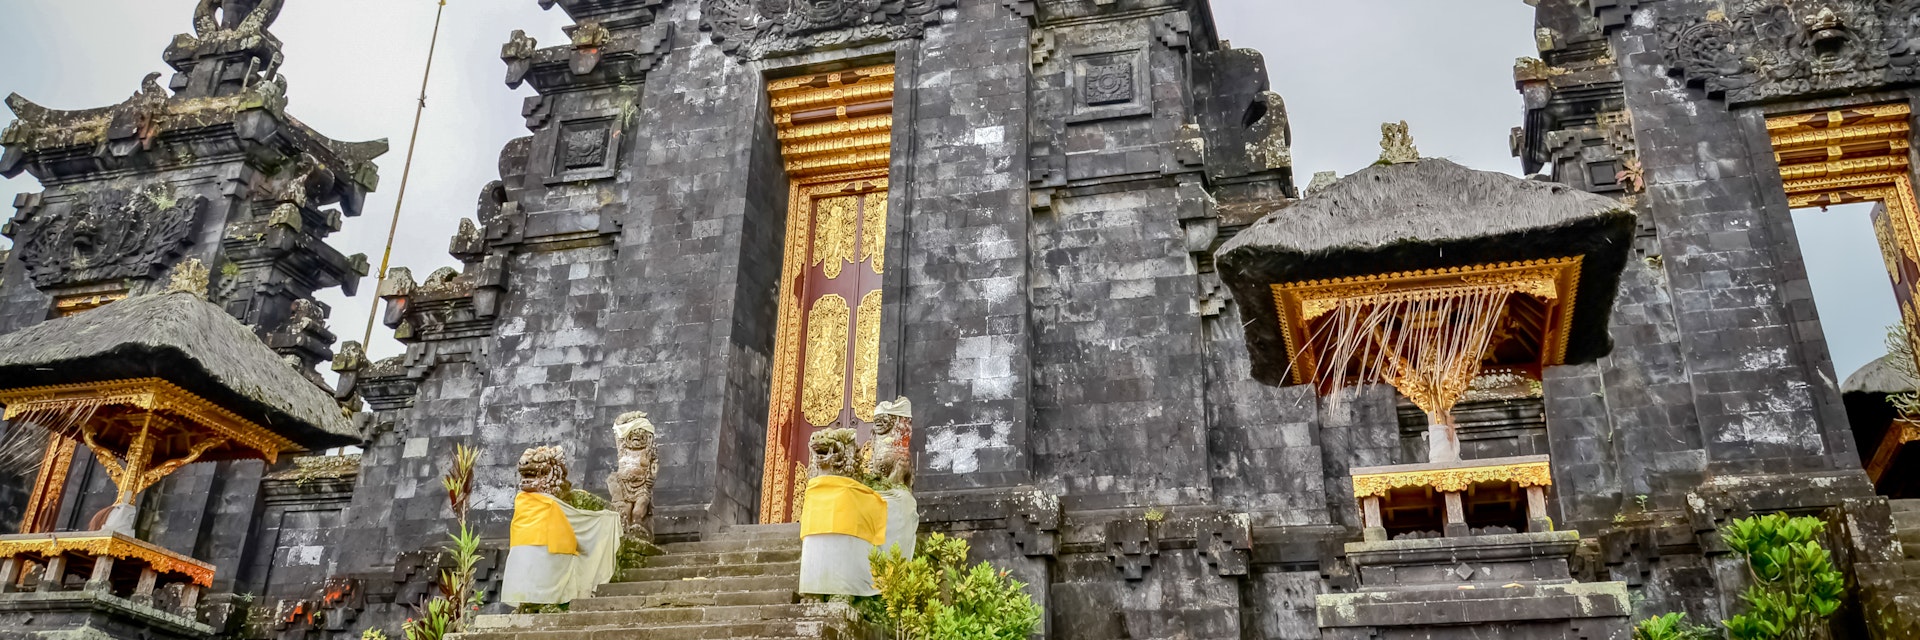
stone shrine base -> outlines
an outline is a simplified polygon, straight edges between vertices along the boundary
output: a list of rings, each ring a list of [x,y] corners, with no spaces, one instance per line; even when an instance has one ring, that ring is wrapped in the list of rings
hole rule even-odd
[[[1360,592],[1318,595],[1316,602],[1316,618],[1326,640],[1399,639],[1443,640],[1453,638],[1529,640],[1548,637],[1593,639],[1626,638],[1631,607],[1625,582],[1578,583],[1571,578],[1567,560],[1580,540],[1577,532],[1565,531],[1353,543],[1345,547],[1362,581]]]
[[[134,603],[128,599],[96,591],[57,591],[0,594],[0,640],[198,640],[212,637],[214,631],[210,627],[179,615]]]

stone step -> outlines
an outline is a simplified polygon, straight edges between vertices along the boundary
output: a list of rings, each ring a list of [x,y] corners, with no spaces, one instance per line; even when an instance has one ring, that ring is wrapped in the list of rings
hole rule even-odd
[[[721,552],[693,553],[670,552],[665,555],[648,557],[643,565],[650,568],[680,566],[738,564],[761,564],[798,562],[801,553],[797,545],[791,549],[773,549]]]
[[[566,631],[572,632],[597,631],[612,629],[645,629],[659,627],[712,625],[721,626],[769,622],[817,621],[836,624],[843,628],[852,628],[860,624],[858,615],[850,606],[839,603],[810,603],[802,604],[724,606],[645,609],[621,611],[587,611],[558,613],[479,616],[472,627],[473,633],[516,633]]]
[[[827,619],[792,619],[731,623],[597,629],[588,631],[490,631],[448,635],[449,640],[800,640],[881,640],[885,637],[856,625]]]
[[[795,561],[783,563],[760,563],[746,564],[646,567],[622,572],[615,578],[615,582],[641,582],[661,580],[681,580],[691,578],[711,578],[765,576],[799,576],[799,563]]]
[[[615,582],[600,586],[595,594],[600,597],[616,597],[664,594],[718,593],[733,592],[781,590],[792,592],[797,590],[797,576],[749,576],[718,578],[697,578],[678,580],[657,580],[641,582]]]
[[[752,591],[719,591],[664,593],[624,596],[598,596],[574,601],[570,607],[573,612],[631,611],[644,609],[728,606],[773,605],[797,604],[799,596],[792,588],[783,589]]]
[[[1891,509],[1894,513],[1911,512],[1920,512],[1920,499],[1898,499],[1889,501]]]
[[[1897,532],[1901,534],[1920,534],[1920,510],[1913,511],[1896,511],[1891,515]]]
[[[770,539],[788,538],[797,541],[800,537],[800,523],[787,523],[781,524],[747,525],[730,525],[722,528],[715,539],[749,539],[753,538]]]
[[[785,550],[797,550],[801,548],[801,542],[797,536],[791,538],[783,537],[759,537],[717,538],[705,541],[669,543],[660,546],[669,555],[687,553],[718,553],[752,551]]]

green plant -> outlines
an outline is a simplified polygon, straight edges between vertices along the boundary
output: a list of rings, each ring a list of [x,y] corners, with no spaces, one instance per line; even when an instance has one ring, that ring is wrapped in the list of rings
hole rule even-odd
[[[885,553],[875,551],[872,558],[876,585],[881,596],[856,600],[854,605],[871,619],[893,629],[900,640],[1023,640],[1039,626],[1041,610],[1024,590],[1025,585],[1011,578],[1009,573],[984,562],[967,567],[965,563],[969,548],[965,541],[935,533],[920,542],[915,558],[905,559],[894,546]]]
[[[361,635],[361,640],[388,640],[388,636],[382,630],[375,628],[368,628]]]
[[[1634,627],[1632,640],[1712,640],[1718,636],[1710,628],[1693,624],[1688,620],[1685,613],[1673,613],[1646,619]]]
[[[1739,598],[1748,605],[1748,611],[1724,622],[1734,640],[1808,640],[1827,637],[1826,619],[1839,609],[1844,597],[1844,576],[1832,566],[1830,553],[1816,540],[1824,530],[1824,523],[1812,517],[1790,517],[1780,513],[1734,520],[1722,532],[1727,545],[1745,558],[1752,584]]]

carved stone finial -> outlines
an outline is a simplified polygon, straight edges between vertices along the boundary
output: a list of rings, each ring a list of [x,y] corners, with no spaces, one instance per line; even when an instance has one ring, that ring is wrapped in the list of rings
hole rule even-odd
[[[622,518],[624,535],[628,539],[652,541],[651,517],[652,513],[654,482],[658,472],[658,460],[654,443],[655,429],[644,412],[635,411],[619,415],[614,426],[618,454],[616,471],[609,476],[607,481],[614,509]]]
[[[911,488],[915,469],[911,453],[912,418],[910,401],[903,396],[894,401],[878,403],[875,412],[875,423],[873,428],[872,455],[868,463],[870,472],[885,481]]]
[[[564,460],[564,450],[561,446],[532,447],[523,453],[518,464],[518,470],[521,480],[521,492],[544,493],[559,496],[571,488],[567,478],[568,470]]]
[[[1411,135],[1408,123],[1404,120],[1397,123],[1383,123],[1381,127],[1382,133],[1382,153],[1377,163],[1392,164],[1416,162],[1421,158]]]
[[[205,301],[209,289],[210,275],[209,269],[196,258],[189,258],[175,266],[165,293],[186,292]]]
[[[1310,197],[1330,187],[1339,180],[1339,176],[1337,172],[1331,171],[1322,171],[1314,174],[1302,195],[1305,197]]]
[[[811,435],[809,442],[811,453],[810,477],[827,475],[849,477],[856,477],[859,471],[858,448],[854,431],[846,428],[832,428],[817,431]]]

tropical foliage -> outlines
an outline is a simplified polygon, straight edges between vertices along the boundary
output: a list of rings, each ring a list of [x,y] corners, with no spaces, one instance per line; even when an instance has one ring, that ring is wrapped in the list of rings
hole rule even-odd
[[[966,567],[967,541],[935,533],[920,541],[915,557],[906,560],[895,547],[884,554],[876,550],[872,558],[875,581],[882,595],[855,602],[870,619],[893,629],[900,640],[1024,640],[1039,627],[1041,609],[1024,590],[1025,585],[985,562]]]
[[[1747,611],[1724,622],[1733,640],[1810,640],[1827,637],[1827,620],[1839,609],[1845,596],[1844,576],[1832,565],[1831,554],[1817,541],[1824,529],[1824,522],[1812,517],[1790,517],[1777,513],[1736,520],[1723,530],[1723,537],[1731,549],[1745,557],[1752,584],[1739,598],[1747,605]]]

